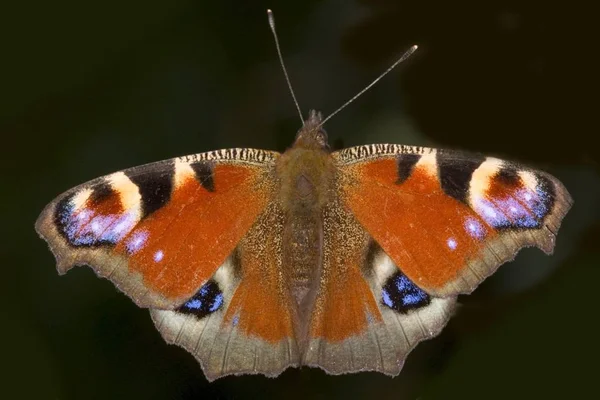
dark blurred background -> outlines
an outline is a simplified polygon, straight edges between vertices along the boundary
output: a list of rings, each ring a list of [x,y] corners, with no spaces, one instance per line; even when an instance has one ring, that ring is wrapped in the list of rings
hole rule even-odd
[[[0,248],[3,262],[2,393],[6,398],[89,399],[110,398],[139,399],[244,398],[262,397],[315,398],[345,397],[426,399],[467,398],[572,398],[597,392],[598,356],[598,284],[600,280],[600,184],[597,139],[597,96],[591,101],[590,54],[597,51],[591,10],[579,5],[555,6],[543,1],[432,2],[371,0],[355,1],[116,1],[88,2],[57,0],[50,2],[15,2],[0,7],[0,133],[2,137],[2,220],[9,222]],[[327,115],[371,81],[412,44],[419,44],[419,52],[327,124],[330,137],[337,147],[380,142],[426,145],[483,152],[527,163],[549,171],[562,180],[576,201],[564,222],[553,258],[533,248],[523,251],[470,296],[460,297],[462,307],[440,336],[417,347],[410,355],[401,375],[393,379],[373,372],[333,377],[315,369],[289,370],[275,380],[258,376],[230,377],[208,384],[194,358],[179,347],[165,345],[146,312],[87,268],[76,268],[64,277],[57,276],[51,254],[32,226],[43,206],[64,190],[88,180],[123,168],[177,156],[228,147],[254,147],[284,151],[301,125],[287,90],[267,24],[266,8],[274,9],[285,59],[302,109],[317,108]]]

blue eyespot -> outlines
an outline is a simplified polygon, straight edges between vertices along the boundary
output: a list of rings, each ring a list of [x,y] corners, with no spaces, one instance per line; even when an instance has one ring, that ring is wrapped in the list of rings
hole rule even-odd
[[[177,309],[177,311],[188,314],[193,314],[200,318],[202,318],[216,311],[221,308],[224,302],[223,295],[217,283],[213,280],[209,280],[206,284],[202,286],[196,294],[189,300]]]
[[[76,210],[72,202],[72,195],[60,201],[55,212],[55,222],[60,233],[64,236],[68,243],[74,246],[91,246],[114,245],[126,236],[133,228],[137,222],[137,216],[132,212],[127,212],[119,214],[99,214],[92,208],[83,207]],[[128,244],[128,251],[131,247],[135,253],[145,239],[138,245],[134,245]]]
[[[401,313],[406,313],[411,310],[421,308],[427,306],[431,301],[430,296],[425,292],[419,288],[403,274],[399,271],[390,277],[382,288],[382,303],[392,309]]]
[[[481,217],[489,224],[493,227],[498,229],[507,228],[539,228],[544,218],[551,209],[552,199],[552,194],[540,186],[535,191],[525,188],[521,188],[506,197],[494,199],[488,199],[482,198],[477,200],[475,204],[475,208]]]

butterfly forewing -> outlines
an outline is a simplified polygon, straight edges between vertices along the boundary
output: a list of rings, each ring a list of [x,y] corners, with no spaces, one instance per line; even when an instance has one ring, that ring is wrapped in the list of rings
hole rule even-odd
[[[279,153],[247,149],[233,149],[205,153],[159,162],[115,173],[89,182],[64,193],[47,206],[36,222],[36,230],[49,244],[56,257],[59,271],[64,272],[75,265],[88,264],[100,275],[108,278],[140,306],[156,308],[172,308],[180,305],[194,295],[225,261],[273,196],[273,165]]]
[[[470,292],[503,263],[512,259],[519,249],[526,246],[537,246],[549,254],[554,247],[555,235],[572,201],[564,186],[555,178],[545,173],[493,158],[456,152],[417,147],[394,145],[371,145],[342,150],[332,155],[337,161],[344,203],[398,267],[411,281],[432,295],[447,296]]]

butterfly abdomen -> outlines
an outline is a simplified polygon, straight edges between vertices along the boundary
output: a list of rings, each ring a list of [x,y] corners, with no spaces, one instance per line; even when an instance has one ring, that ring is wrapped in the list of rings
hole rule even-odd
[[[303,316],[311,307],[315,292],[320,278],[322,266],[322,245],[323,239],[321,218],[307,213],[288,213],[283,231],[283,267],[288,289],[297,306],[297,313],[300,320],[304,320]]]

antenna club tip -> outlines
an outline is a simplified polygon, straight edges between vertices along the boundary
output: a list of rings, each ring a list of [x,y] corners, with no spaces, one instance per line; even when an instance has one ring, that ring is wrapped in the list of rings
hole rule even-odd
[[[415,45],[412,46],[411,49],[413,51],[417,50],[419,46],[415,44]]]
[[[271,9],[267,9],[268,18],[269,24],[272,30],[274,29],[275,24],[274,17],[273,13]]]

